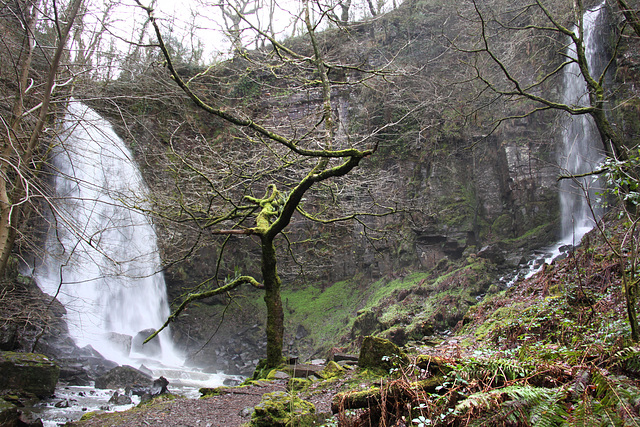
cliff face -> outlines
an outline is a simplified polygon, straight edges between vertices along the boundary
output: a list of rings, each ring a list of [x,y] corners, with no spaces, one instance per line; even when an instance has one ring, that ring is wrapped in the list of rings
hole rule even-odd
[[[502,268],[515,268],[531,250],[554,241],[558,231],[557,152],[561,136],[558,113],[547,111],[504,122],[496,130],[494,120],[510,116],[520,116],[532,106],[519,100],[488,100],[468,78],[474,72],[461,66],[469,56],[462,49],[469,10],[453,11],[436,1],[406,2],[402,8],[370,24],[354,26],[347,41],[331,30],[322,36],[326,53],[337,61],[356,56],[373,65],[395,52],[393,84],[370,87],[342,86],[333,93],[333,105],[344,132],[365,133],[406,115],[405,119],[377,136],[378,150],[336,194],[343,212],[368,211],[373,200],[399,209],[397,215],[363,218],[363,222],[332,225],[312,224],[297,216],[289,226],[289,243],[281,241],[279,270],[288,289],[325,291],[337,281],[355,277],[362,287],[355,286],[351,292],[366,292],[367,285],[381,278],[394,279],[413,271],[453,272],[446,263],[463,262],[489,244],[495,249],[484,253],[491,262],[494,277]],[[220,167],[219,156],[228,160],[257,153],[237,129],[194,109],[159,68],[130,81],[120,81],[106,89],[112,103],[96,107],[110,118],[133,149],[148,182],[158,200],[176,191],[176,179],[185,184],[190,176],[178,167],[181,156],[204,168]],[[208,95],[223,96],[250,117],[275,127],[287,121],[309,121],[322,100],[314,90],[295,90],[274,79],[270,72],[248,71],[249,63],[237,57],[195,83]],[[214,274],[222,241],[185,224],[159,221],[158,225],[170,294],[175,297]],[[232,356],[242,354],[236,368],[251,365],[261,344],[261,308],[253,303],[260,297],[250,293],[243,309],[235,312],[210,343],[225,370]],[[526,79],[529,72],[545,73],[558,66],[557,50],[549,49],[549,39],[522,39],[499,45],[515,75]],[[204,342],[218,326],[209,316],[222,310],[227,301],[221,298],[196,307],[176,328],[182,344]],[[222,276],[234,274],[234,267],[248,273],[259,273],[257,245],[249,239],[231,237],[226,243],[226,261],[221,266]],[[637,82],[635,47],[625,47],[619,59],[627,65],[623,73],[615,74],[616,85],[629,89],[629,81]],[[621,110],[628,135],[637,135],[637,124],[631,117],[634,103],[626,102]],[[483,285],[465,297],[460,313],[486,291],[492,281],[483,276]],[[288,324],[292,346],[310,333],[302,324]],[[373,312],[373,331],[391,327],[379,305]],[[195,182],[185,187],[184,197],[193,199],[212,190]],[[551,78],[538,88],[543,93],[557,93],[561,79]],[[330,188],[309,195],[308,205],[326,203]],[[303,354],[310,355],[328,343],[306,343]],[[368,303],[354,299],[348,317]],[[421,284],[407,294],[415,296],[425,292]],[[287,181],[287,171],[274,175],[274,180]],[[185,66],[181,71],[193,77],[198,71]],[[212,351],[198,356],[212,363]],[[288,315],[295,317],[296,306],[291,305]],[[451,327],[445,321],[438,328]]]
[[[355,134],[369,132],[415,109],[402,121],[377,137],[378,152],[364,162],[340,195],[343,212],[365,212],[373,199],[399,208],[399,213],[390,217],[362,219],[366,225],[385,232],[372,244],[363,233],[362,224],[336,225],[308,225],[300,216],[291,223],[292,241],[300,242],[294,250],[299,262],[306,265],[313,281],[330,283],[363,271],[373,279],[400,269],[431,268],[444,258],[460,259],[465,250],[474,251],[491,242],[517,238],[536,228],[542,238],[516,245],[530,247],[553,240],[557,215],[555,152],[559,136],[553,127],[556,117],[551,112],[505,124],[487,136],[491,119],[523,111],[526,106],[501,104],[498,112],[474,112],[475,104],[468,98],[474,87],[461,84],[466,73],[459,71],[463,54],[453,49],[446,37],[464,27],[465,22],[428,1],[417,6],[410,3],[374,24],[354,26],[349,40],[340,39],[339,33],[329,32],[323,41],[328,56],[337,59],[358,56],[374,65],[393,52],[400,52],[393,64],[397,75],[388,87],[341,86],[331,95],[341,128]],[[243,153],[247,146],[234,141],[240,134],[219,120],[198,112],[178,93],[160,69],[129,82],[119,82],[109,94],[133,91],[137,100],[120,97],[114,101],[127,122],[125,126],[115,122],[136,153],[149,183],[159,197],[174,190],[176,177],[185,178],[175,171],[176,156],[182,155],[207,168],[206,161],[224,149]],[[261,71],[243,72],[250,63],[237,59],[221,65],[219,72],[196,82],[208,95],[220,95],[224,89],[234,97],[233,108],[242,109],[249,117],[276,128],[288,121],[311,121],[310,112],[317,111],[322,99],[316,90],[295,90]],[[211,248],[210,236],[202,236],[195,257],[167,270],[170,281],[196,282],[209,276],[217,251]],[[166,260],[174,260],[179,250],[194,241],[186,226],[162,225]],[[251,247],[241,246],[238,264],[256,270]],[[280,272],[292,281],[298,271],[285,254]],[[194,194],[208,190],[195,184],[187,189]],[[307,203],[326,197],[320,189]],[[198,72],[187,67],[182,70],[189,76]],[[198,147],[206,141],[210,148]]]

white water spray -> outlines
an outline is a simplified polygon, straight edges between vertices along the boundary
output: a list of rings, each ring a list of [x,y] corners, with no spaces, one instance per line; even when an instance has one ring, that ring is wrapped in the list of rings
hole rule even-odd
[[[564,252],[566,247],[578,245],[585,234],[592,229],[602,213],[602,209],[597,206],[597,192],[603,191],[598,186],[598,181],[588,177],[563,181],[560,183],[561,239],[553,245],[543,250],[543,255],[531,261],[525,274],[525,278],[532,276],[545,264],[549,264]],[[603,158],[601,137],[590,115],[573,115],[566,118],[562,134],[563,147],[558,161],[565,175],[578,175],[594,171]],[[598,31],[605,6],[604,2],[594,9],[586,11],[583,16],[583,41],[590,74],[597,77],[603,70],[606,59],[601,36]],[[564,87],[562,103],[571,106],[589,105],[588,88],[577,63],[573,62],[564,68],[563,79]],[[572,58],[576,57],[575,45],[569,44],[566,55]],[[519,277],[518,273],[508,284],[512,284]],[[576,33],[579,29],[573,28]]]
[[[137,354],[129,354],[122,342],[146,329],[159,329],[169,314],[164,278],[161,272],[155,231],[148,217],[127,207],[127,201],[144,199],[148,192],[131,154],[106,121],[90,108],[71,100],[59,142],[53,153],[52,166],[55,171],[55,196],[53,210],[53,222],[48,234],[45,259],[36,269],[34,275],[39,286],[46,292],[57,297],[66,308],[69,331],[78,346],[90,345],[108,359],[127,364]],[[175,350],[166,329],[159,336],[161,352],[153,357],[166,364],[181,365],[182,359]]]
[[[570,180],[563,180],[560,187],[560,200],[562,220],[562,239],[564,244],[577,244],[587,231],[592,229],[601,214],[601,210],[596,204],[597,192],[602,191],[598,186],[598,182],[591,177]],[[562,135],[563,148],[560,164],[563,170],[570,175],[577,175],[592,172],[603,159],[601,138],[591,115],[568,116]],[[598,28],[605,6],[604,2],[592,10],[586,11],[583,16],[584,46],[590,74],[596,78],[604,69],[605,54],[602,37],[598,36]],[[588,89],[577,62],[573,62],[564,68],[564,82],[563,103],[572,106],[584,106],[589,105]],[[567,57],[576,58],[575,46],[570,45],[567,51]]]

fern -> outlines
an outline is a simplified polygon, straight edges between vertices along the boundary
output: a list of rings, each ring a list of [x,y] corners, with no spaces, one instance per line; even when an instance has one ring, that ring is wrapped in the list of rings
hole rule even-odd
[[[491,382],[496,381],[501,382],[510,381],[528,376],[534,371],[531,367],[525,365],[520,361],[512,359],[496,358],[498,359],[472,359],[461,368],[461,372],[469,379],[476,379],[482,381],[487,381]]]
[[[480,416],[473,421],[480,425],[491,421],[496,425],[498,420],[517,424],[532,425],[538,427],[552,427],[557,426],[564,422],[568,415],[562,402],[566,396],[566,392],[561,389],[550,389],[525,385],[514,385],[472,394],[456,406],[455,411],[456,415],[468,415],[470,411],[480,412]]]
[[[599,368],[594,368],[592,374],[592,382],[596,387],[595,392],[595,396],[603,407],[603,409],[611,412],[610,417],[615,422],[621,421],[623,425],[636,426],[640,426],[640,420],[636,409],[640,401],[640,390],[623,377],[614,377],[604,370]]]
[[[633,373],[640,373],[640,348],[636,347],[627,347],[617,352],[614,356],[615,360],[615,364],[622,366],[626,370]]]

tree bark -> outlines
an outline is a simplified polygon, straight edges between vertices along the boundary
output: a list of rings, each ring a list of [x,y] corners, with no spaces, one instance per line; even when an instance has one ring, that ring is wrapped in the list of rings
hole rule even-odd
[[[280,291],[281,281],[277,272],[277,261],[276,252],[272,236],[261,234],[262,252],[262,267],[263,283],[265,291],[264,301],[267,307],[267,321],[266,325],[267,345],[267,357],[266,362],[268,367],[275,367],[281,364],[283,359],[282,354],[284,327],[284,315]]]

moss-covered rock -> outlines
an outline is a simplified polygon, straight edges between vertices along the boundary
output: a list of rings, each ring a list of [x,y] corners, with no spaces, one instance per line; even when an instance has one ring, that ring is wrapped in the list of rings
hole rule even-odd
[[[382,370],[388,372],[393,369],[398,367],[399,364],[405,364],[410,362],[405,353],[396,345],[387,339],[371,336],[366,336],[362,344],[358,361],[358,365],[362,368],[368,368],[378,371]]]
[[[45,397],[53,394],[59,377],[60,369],[55,363],[43,355],[32,353],[0,352],[0,389],[11,389],[24,391],[35,394],[40,397]]]
[[[17,425],[17,421],[19,417],[19,414],[15,405],[4,400],[0,398],[0,426],[6,426]]]
[[[300,391],[304,389],[313,383],[310,380],[301,378],[290,378],[288,381],[287,386],[287,390],[292,391]]]
[[[251,427],[288,427],[297,426],[301,427],[313,425],[315,418],[315,406],[309,402],[302,400],[298,396],[284,392],[274,392],[263,395],[261,402],[255,407],[249,425]]]
[[[329,361],[323,370],[318,373],[324,380],[342,376],[345,372],[345,369],[335,362],[333,361]]]
[[[224,386],[220,387],[216,387],[212,388],[204,387],[199,389],[200,395],[201,393],[201,398],[207,398],[209,397],[222,395],[228,393],[228,387]]]

